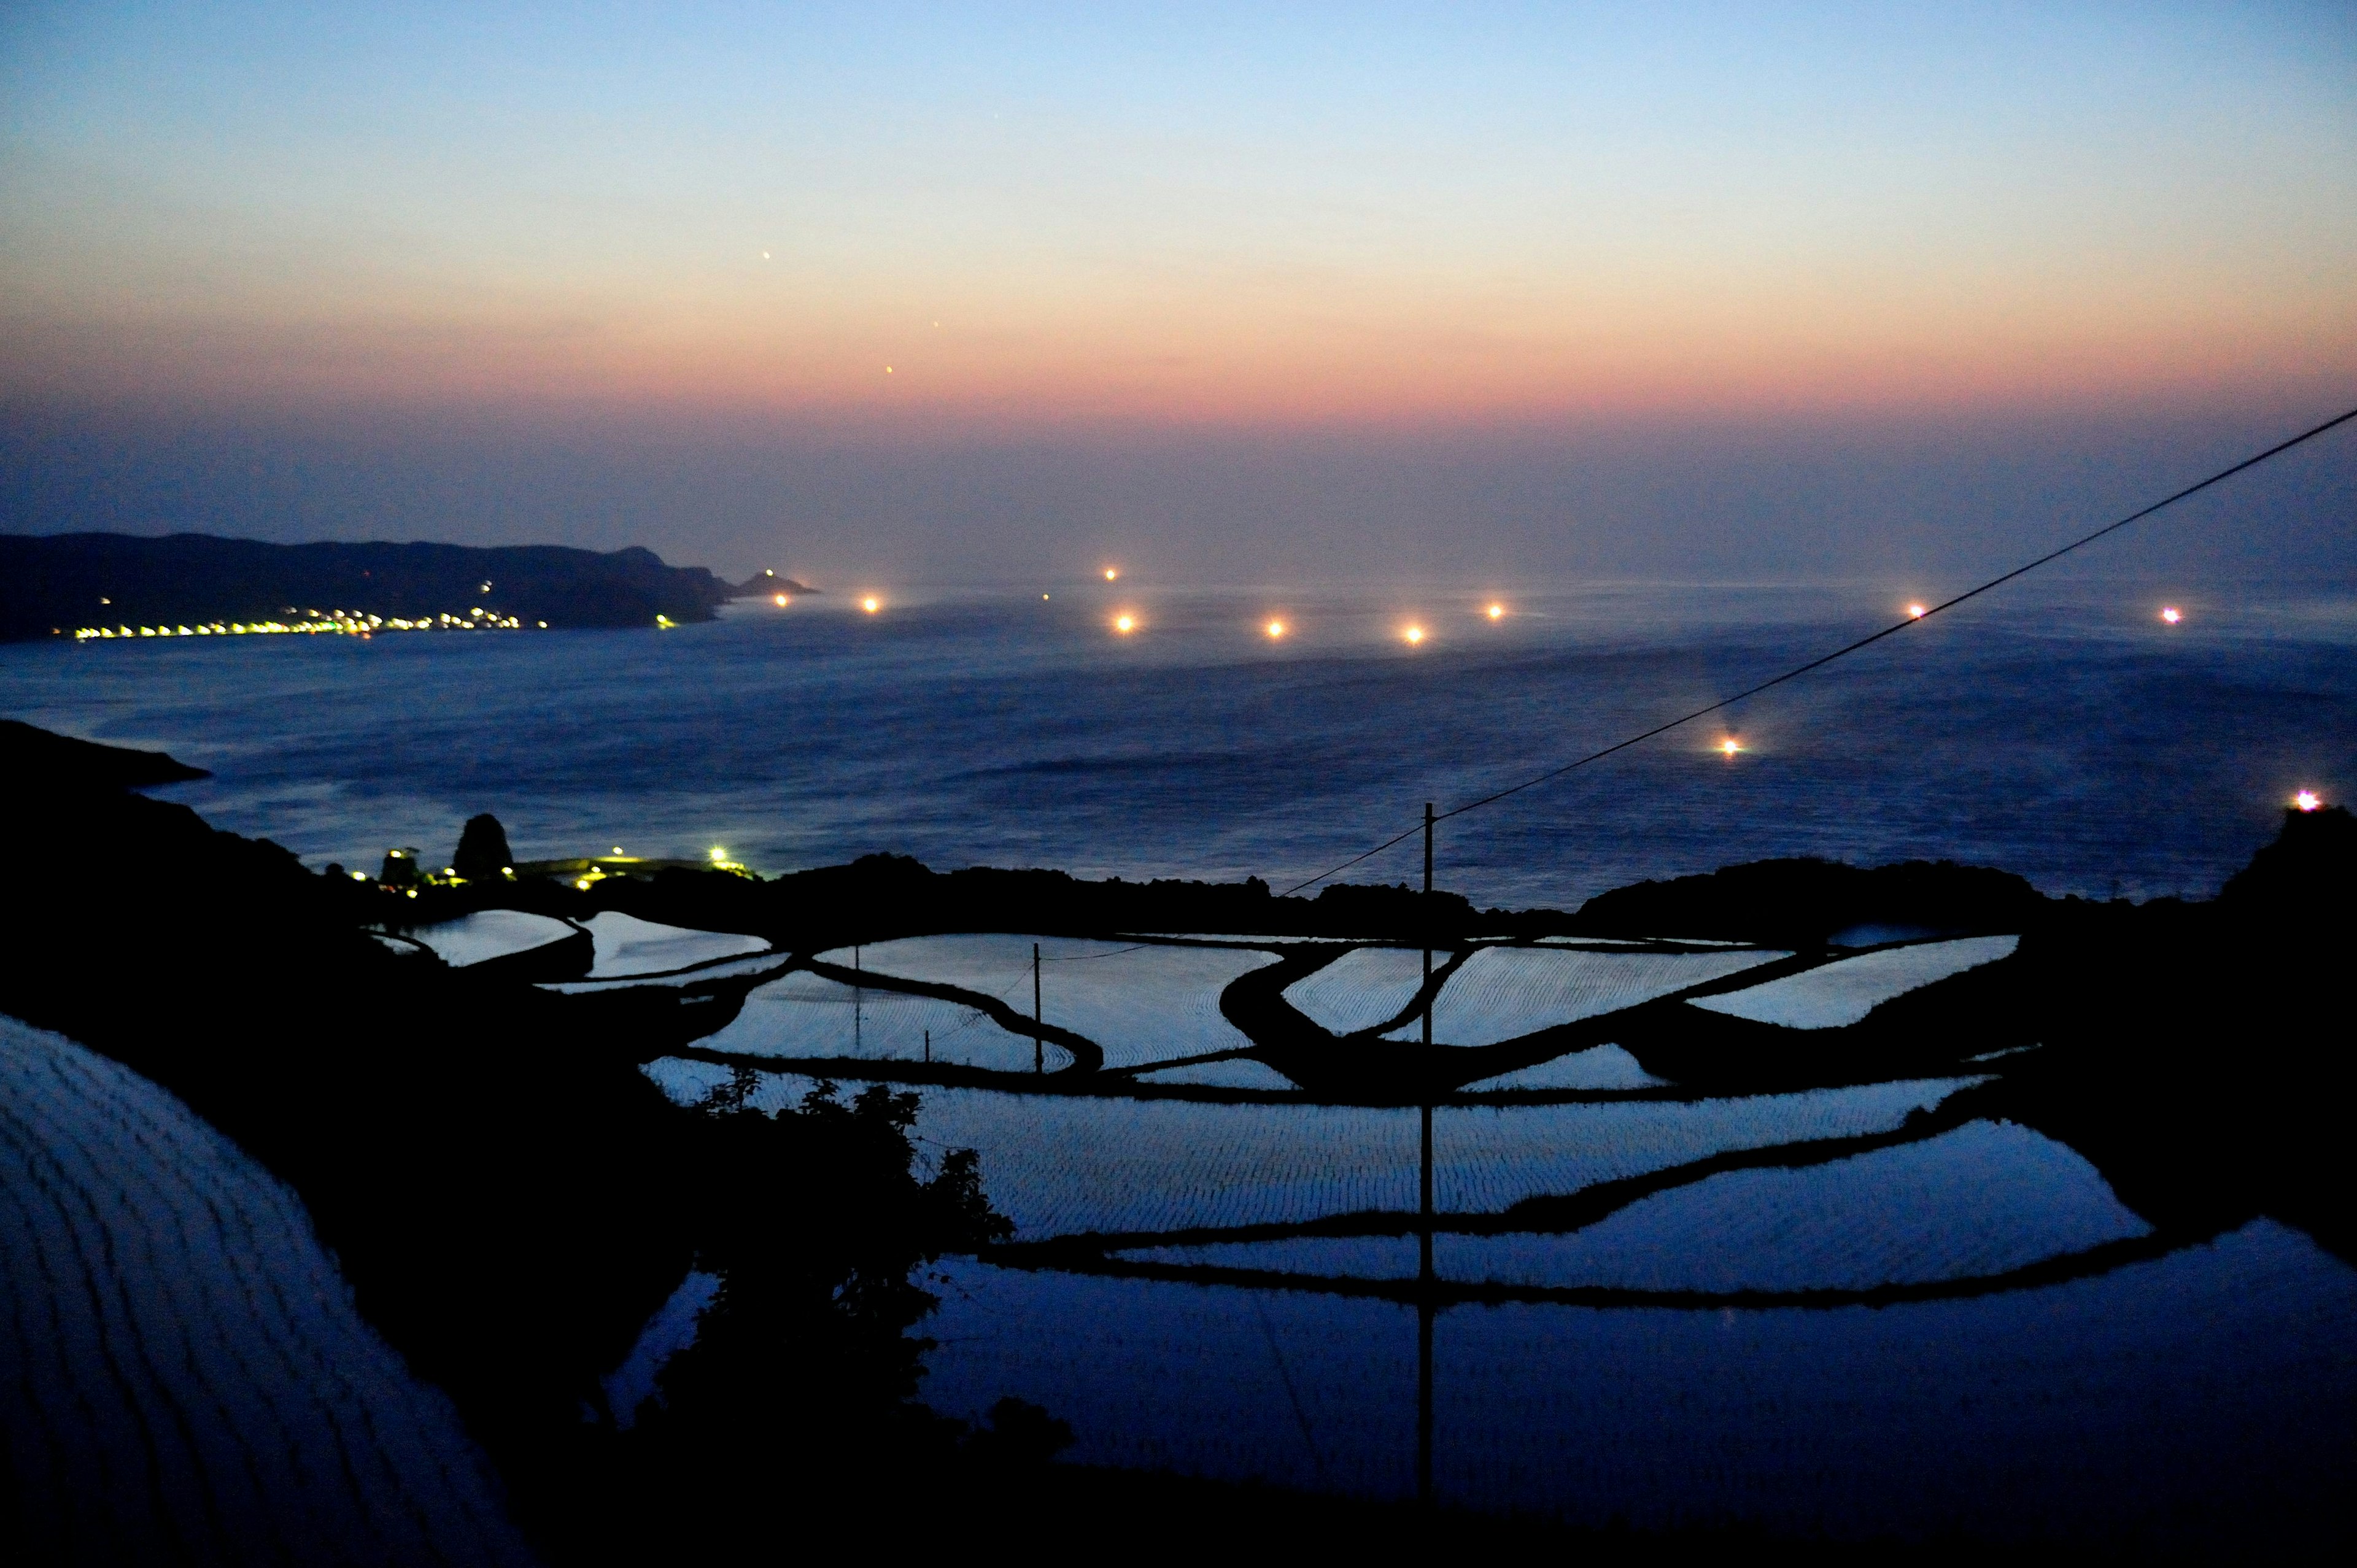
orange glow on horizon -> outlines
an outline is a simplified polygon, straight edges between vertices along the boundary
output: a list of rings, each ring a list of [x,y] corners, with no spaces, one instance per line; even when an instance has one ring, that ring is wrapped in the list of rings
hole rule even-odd
[[[869,596],[860,600],[861,607],[866,613],[874,614],[879,612],[882,607],[882,602],[878,596]]]

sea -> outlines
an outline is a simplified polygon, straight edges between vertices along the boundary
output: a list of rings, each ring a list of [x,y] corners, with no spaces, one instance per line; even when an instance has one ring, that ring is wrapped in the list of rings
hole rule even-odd
[[[1071,1424],[1075,1461],[1644,1529],[1699,1525],[1803,1540],[2081,1543],[2104,1552],[2287,1554],[2349,1533],[2341,1494],[2357,1449],[2357,1268],[2266,1215],[2213,1235],[2158,1233],[2062,1136],[1985,1118],[1942,1132],[1910,1119],[1980,1081],[1967,1078],[1695,1099],[1578,1093],[1399,1108],[1202,1090],[1065,1096],[1053,1076],[921,1090],[920,1157],[975,1148],[986,1193],[1025,1240],[1113,1237],[1085,1270],[998,1254],[929,1267],[925,1401],[971,1420],[1014,1394]],[[1578,585],[1514,595],[1173,589],[1118,583],[741,602],[716,622],[665,629],[159,638],[0,648],[0,713],[96,741],[167,750],[214,777],[164,791],[223,828],[277,840],[316,867],[371,868],[392,845],[447,855],[469,815],[496,813],[520,859],[608,853],[737,859],[767,875],[890,851],[935,865],[1054,865],[1082,875],[1308,881],[1405,832],[1343,878],[1399,882],[1420,875],[1419,822],[1545,775],[1900,622],[1906,603],[1876,587]],[[2051,895],[2205,897],[2274,834],[2297,790],[2343,800],[2357,784],[2357,594],[2248,590],[2164,597],[2148,585],[2073,577],[1993,593],[1743,702],[1443,822],[1437,880],[1485,906],[1570,908],[1609,887],[1770,856],[1953,860],[2015,870]],[[296,1206],[164,1096],[67,1043],[0,1024],[0,1121],[38,1133],[0,1155],[24,1163],[91,1127],[92,1191],[153,1166],[156,1190],[231,1186],[271,1221],[287,1294],[328,1268]],[[316,1323],[223,1325],[224,1343],[309,1337],[380,1373],[362,1402],[404,1424],[395,1461],[450,1463],[453,1530],[502,1541],[471,1509],[479,1467],[436,1395],[410,1386],[368,1327],[330,1312]],[[1520,1201],[1641,1176],[1663,1188],[1568,1232],[1501,1226]],[[1218,1021],[1196,949],[1124,1003],[1171,1037]],[[643,1392],[716,1282],[690,1271],[606,1385]],[[88,1207],[95,1257],[138,1259],[154,1215]],[[682,1104],[698,1104],[727,1068],[669,1058],[644,1069]],[[48,1304],[103,1317],[139,1297],[135,1280]],[[1349,1216],[1417,1214],[1426,1232],[1327,1233]],[[344,1394],[303,1383],[272,1396],[332,1423]],[[393,1528],[357,1492],[334,1520],[365,1540]],[[759,1108],[798,1103],[814,1080],[765,1069]],[[255,1294],[226,1276],[202,1294],[216,1318]],[[1899,1142],[1837,1160],[1809,1153],[1861,1135]],[[241,1436],[189,1437],[229,1466]],[[244,1269],[226,1252],[168,1273]],[[879,1047],[845,1069],[890,1078]],[[2221,1041],[2219,1072],[2255,1070]],[[79,1369],[62,1334],[54,1381]]]
[[[668,628],[62,640],[0,648],[0,713],[95,741],[163,749],[215,775],[169,791],[223,829],[276,840],[314,865],[372,869],[393,845],[448,856],[467,817],[497,814],[520,859],[609,853],[737,859],[767,875],[888,851],[934,865],[1058,866],[1079,875],[1304,882],[1416,825],[1427,800],[1444,813],[1703,707],[1904,618],[1905,601],[1875,585],[1568,585],[1501,598],[1458,593],[1166,589],[1120,583],[880,594],[877,611],[834,594],[737,603],[716,622]],[[2357,593],[2227,589],[2168,600],[2145,585],[2083,579],[2008,585],[1765,693],[1443,823],[1436,880],[1484,906],[1569,908],[1609,887],[1770,856],[1815,855],[1861,864],[1941,857],[2016,870],[2050,895],[2207,897],[2269,836],[2296,790],[2344,800],[2357,781]],[[1415,836],[1341,873],[1343,880],[1400,882],[1421,875]]]

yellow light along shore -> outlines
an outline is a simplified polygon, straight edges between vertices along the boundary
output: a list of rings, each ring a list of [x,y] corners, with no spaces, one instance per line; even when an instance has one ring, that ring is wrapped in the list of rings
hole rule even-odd
[[[148,637],[178,637],[227,635],[322,634],[370,636],[380,632],[404,631],[527,629],[522,618],[476,608],[459,616],[447,613],[421,618],[386,618],[337,609],[325,611],[307,610],[296,620],[187,625],[95,627],[76,628],[73,636],[77,641]],[[545,630],[547,623],[540,620],[534,628]]]

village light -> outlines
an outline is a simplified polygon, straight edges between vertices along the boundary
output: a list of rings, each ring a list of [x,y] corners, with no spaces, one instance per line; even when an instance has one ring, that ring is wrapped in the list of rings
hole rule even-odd
[[[2301,789],[2294,796],[2292,803],[2295,809],[2302,812],[2312,812],[2320,809],[2323,803],[2318,792],[2311,789]]]

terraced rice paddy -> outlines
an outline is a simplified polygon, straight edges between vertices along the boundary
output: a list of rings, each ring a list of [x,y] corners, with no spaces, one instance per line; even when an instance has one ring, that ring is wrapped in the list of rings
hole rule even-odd
[[[1694,1000],[1688,1004],[1753,1021],[1802,1029],[1840,1027],[1861,1022],[1875,1006],[1918,988],[2011,955],[2018,946],[2018,936],[1996,936],[1925,943],[1861,954],[1747,989]]]
[[[2227,1559],[2279,1527],[2287,1500],[2338,1510],[2357,1401],[2357,1273],[2287,1228],[2262,1219],[2212,1244],[2060,1286],[1967,1299],[1829,1310],[1616,1309],[1529,1304],[1452,1306],[1431,1319],[1432,1477],[1444,1504],[1647,1528],[1728,1519],[1810,1538],[2128,1539],[2210,1542]],[[1079,1437],[1066,1458],[1398,1499],[1416,1495],[1419,1316],[1414,1305],[1330,1294],[1023,1271],[945,1260],[924,1398],[944,1412],[974,1418],[1009,1391],[1057,1412]],[[1301,1272],[1394,1277],[1398,1252],[1302,1241],[1285,1262]]]
[[[1413,1210],[1418,1202],[1420,1126],[1416,1110],[1306,1103],[1234,1103],[1021,1094],[993,1090],[927,1088],[917,1131],[936,1146],[977,1148],[987,1192],[1027,1238],[1086,1231],[1134,1231],[1300,1221],[1363,1209]],[[1434,1113],[1435,1201],[1444,1210],[1493,1212],[1531,1195],[1571,1193],[1596,1182],[1659,1170],[1724,1150],[1891,1130],[1912,1110],[1935,1105],[1965,1080],[1934,1079],[1734,1100],[1442,1107]],[[649,1070],[675,1097],[692,1103],[726,1073],[667,1058]],[[769,1078],[754,1101],[770,1109],[798,1103],[814,1080],[784,1072]]]
[[[1031,1072],[1035,1065],[1035,1042],[1028,1036],[1010,1034],[975,1009],[934,998],[836,983],[799,970],[749,991],[737,1017],[725,1027],[697,1042],[702,1048],[751,1057],[874,1060],[933,1061],[1011,1072]],[[1062,1047],[1049,1042],[1040,1053],[1047,1071],[1069,1066],[1071,1058]]]
[[[1477,950],[1448,977],[1434,1005],[1432,1039],[1437,1044],[1475,1047],[1499,1043],[1553,1026],[1626,1008],[1792,955],[1781,951],[1745,950],[1706,953],[1603,952],[1545,948],[1494,947]],[[1391,1033],[1390,1038],[1420,1038],[1421,1020]]]
[[[1270,953],[1243,950],[1039,939],[1041,1015],[1045,1021],[1074,1031],[1103,1048],[1105,1067],[1115,1069],[1245,1047],[1252,1043],[1220,1013],[1219,996],[1235,978],[1278,961]],[[872,971],[985,992],[1029,1013],[1031,937],[954,936],[903,940],[864,950],[861,961]],[[849,955],[839,950],[822,957],[842,964]]]
[[[1920,1144],[1900,1145],[1809,1168],[1738,1170],[1648,1197],[1584,1230],[1567,1234],[1445,1235],[1435,1240],[1436,1271],[1446,1279],[1536,1285],[1703,1291],[1857,1289],[1994,1274],[2106,1242],[2147,1234],[2150,1227],[2121,1205],[2092,1165],[2068,1148],[2018,1126],[1979,1121]]]
[[[406,934],[433,950],[453,968],[461,968],[550,946],[577,935],[577,929],[560,919],[521,911],[496,909],[479,911],[451,921],[414,929]]]
[[[1135,1075],[1139,1084],[1205,1087],[1280,1091],[1295,1090],[1294,1082],[1265,1064],[1252,1058],[1236,1058],[1157,1069]]]
[[[791,961],[785,954],[767,952],[673,974],[540,983],[539,989],[567,994],[591,993],[636,987],[689,988],[784,969]]]
[[[1326,966],[1287,987],[1283,995],[1293,1007],[1329,1032],[1340,1035],[1372,1028],[1392,1019],[1412,1002],[1423,983],[1426,954],[1420,950],[1368,946],[1349,950]],[[1437,950],[1431,954],[1431,967],[1437,972],[1449,955]]]
[[[1460,1092],[1472,1093],[1520,1090],[1613,1090],[1659,1087],[1664,1082],[1646,1072],[1634,1058],[1620,1046],[1609,1044],[1566,1054],[1535,1065],[1467,1084]]]
[[[0,1286],[12,1319],[0,1380],[0,1452],[12,1480],[10,1540],[29,1541],[32,1560],[156,1562],[530,1563],[523,1542],[506,1522],[496,1483],[443,1395],[418,1381],[354,1312],[348,1291],[295,1196],[174,1098],[143,1078],[63,1038],[0,1018]]]
[[[592,935],[596,958],[588,978],[597,979],[662,973],[765,951],[770,943],[759,938],[738,934],[705,931],[656,923],[611,910],[598,913],[583,923]]]

